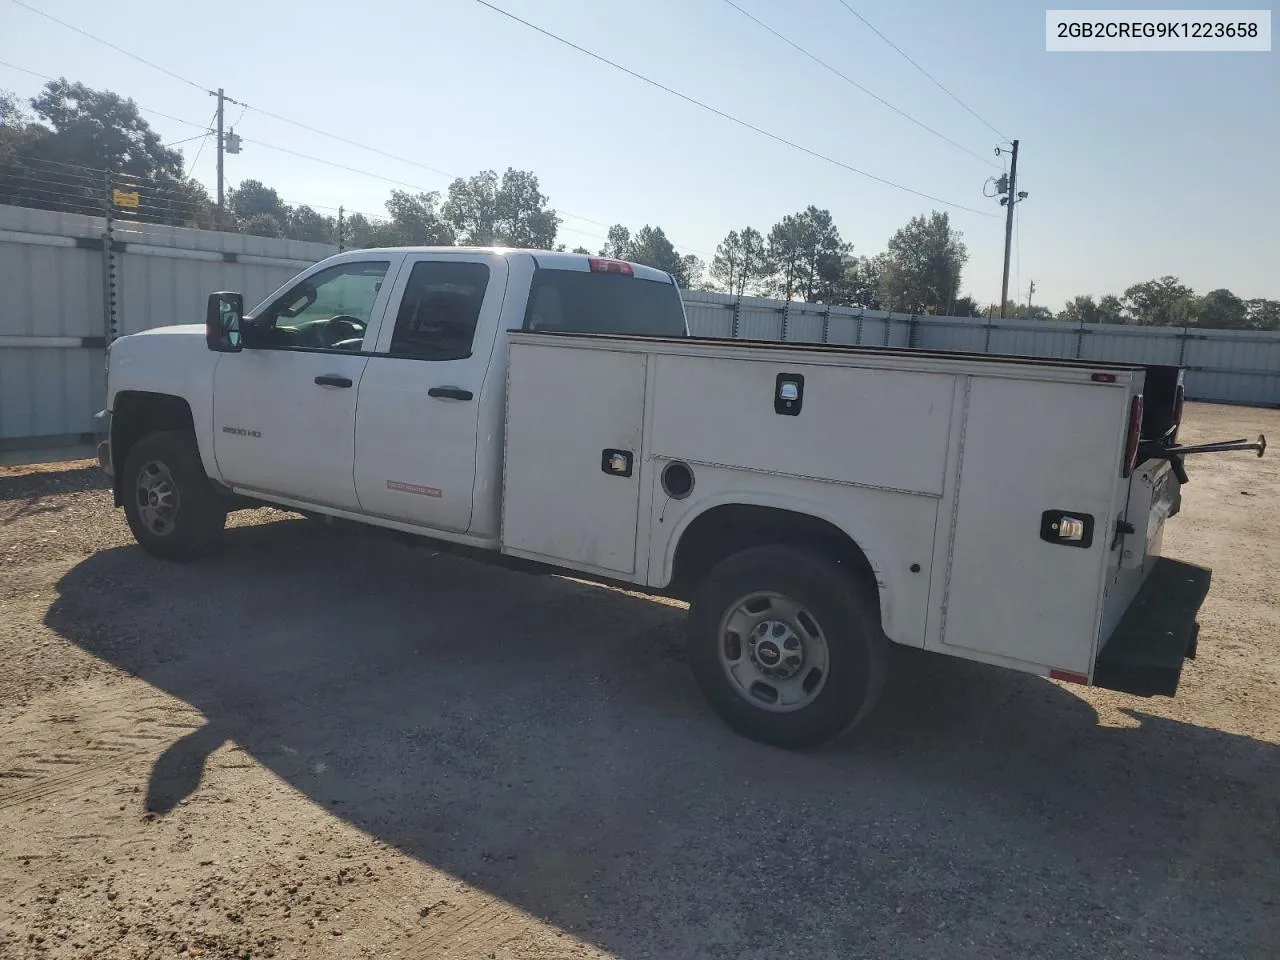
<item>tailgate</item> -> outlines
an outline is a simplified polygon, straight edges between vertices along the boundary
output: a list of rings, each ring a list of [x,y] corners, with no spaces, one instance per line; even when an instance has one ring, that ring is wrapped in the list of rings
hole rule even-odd
[[[1093,681],[1094,685],[1140,694],[1173,693],[1184,657],[1194,655],[1195,618],[1208,588],[1209,571],[1161,557],[1164,523],[1181,509],[1181,484],[1167,460],[1153,459],[1140,464],[1130,478],[1125,509],[1113,537]]]

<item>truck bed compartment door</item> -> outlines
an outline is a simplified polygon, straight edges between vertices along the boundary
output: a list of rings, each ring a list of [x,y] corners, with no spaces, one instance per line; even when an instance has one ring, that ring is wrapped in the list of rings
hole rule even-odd
[[[942,644],[1087,675],[1090,671],[1100,615],[1104,575],[1116,518],[1113,501],[1122,450],[1127,395],[1119,389],[1094,385],[976,377],[970,382],[951,557],[944,604]]]
[[[647,358],[644,354],[521,343],[512,345],[509,372],[502,534],[504,552],[612,575],[630,575],[636,568],[637,522],[640,492]]]

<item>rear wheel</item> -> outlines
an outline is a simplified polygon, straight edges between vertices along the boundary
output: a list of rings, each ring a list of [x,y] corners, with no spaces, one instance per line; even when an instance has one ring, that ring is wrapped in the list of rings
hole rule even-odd
[[[228,507],[227,501],[213,486],[205,473],[193,436],[182,431],[163,431],[142,436],[129,450],[121,478],[124,509],[129,526],[137,542],[150,554],[169,560],[191,560],[210,554],[219,547]]]
[[[872,598],[860,582],[834,562],[792,547],[773,546],[754,548],[732,556],[718,564],[696,590],[689,612],[689,658],[697,681],[714,710],[735,732],[770,745],[796,748],[816,746],[836,738],[860,722],[872,709],[885,680],[887,647]]]

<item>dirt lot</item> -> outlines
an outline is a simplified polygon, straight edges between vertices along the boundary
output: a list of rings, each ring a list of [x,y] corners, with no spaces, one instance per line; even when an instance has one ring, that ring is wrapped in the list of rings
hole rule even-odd
[[[734,737],[704,707],[683,664],[681,608],[557,578],[522,575],[367,538],[336,534],[274,510],[236,515],[221,559],[188,568],[155,562],[134,546],[96,471],[72,463],[0,475],[0,957],[282,957],[958,958],[1280,957],[1280,593],[1280,456],[1200,457],[1165,550],[1215,569],[1197,661],[1187,667],[1178,699],[1140,700],[940,658],[911,655],[872,722],[840,745],[807,755],[774,751]],[[1280,434],[1280,411],[1190,406],[1188,440]]]

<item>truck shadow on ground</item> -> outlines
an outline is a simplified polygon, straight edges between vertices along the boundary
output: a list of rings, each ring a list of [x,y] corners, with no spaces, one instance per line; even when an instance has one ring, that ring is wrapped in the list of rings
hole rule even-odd
[[[109,481],[96,465],[60,470],[40,470],[9,475],[0,471],[0,523],[6,524],[34,514],[59,512],[64,508],[53,501],[59,496],[69,493],[109,488]]]
[[[1280,947],[1279,751],[1274,745],[1129,710],[1133,727],[1102,727],[1086,702],[1048,681],[943,658],[910,655],[877,714],[851,738],[819,751],[787,754],[730,734],[702,703],[683,662],[683,608],[555,577],[526,575],[291,520],[228,530],[226,553],[204,565],[166,566],[131,546],[91,555],[62,578],[46,622],[65,638],[201,710],[208,723],[170,746],[156,762],[145,803],[160,815],[199,788],[204,760],[229,739],[323,808],[416,858],[622,956],[956,956],[1169,955],[1274,956]]]

